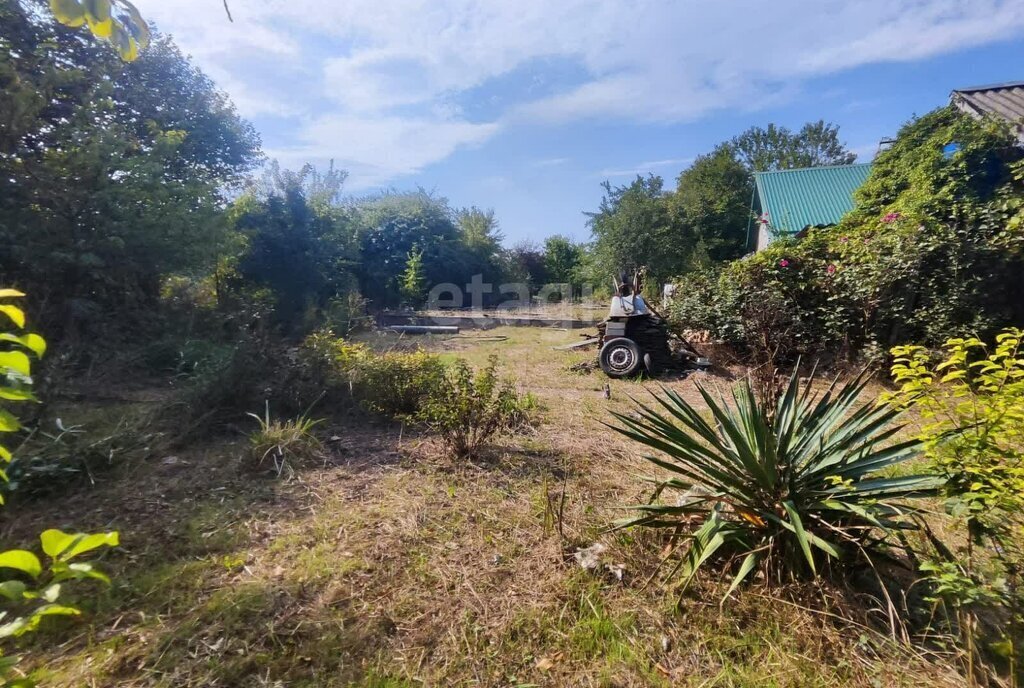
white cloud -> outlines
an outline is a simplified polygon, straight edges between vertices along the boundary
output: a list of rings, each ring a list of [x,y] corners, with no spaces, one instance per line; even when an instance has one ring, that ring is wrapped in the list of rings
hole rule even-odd
[[[137,0],[142,12],[170,33],[229,91],[245,114],[294,117],[295,141],[269,142],[272,148],[347,161],[354,171],[366,169],[363,179],[387,179],[423,169],[465,145],[478,145],[504,126],[570,123],[587,117],[615,121],[677,122],[696,119],[725,108],[757,109],[793,98],[808,79],[871,63],[918,59],[1024,34],[1024,3],[1019,0],[777,0],[769,6],[761,0],[558,0],[229,0],[235,21],[230,23],[216,0]],[[535,96],[530,89],[510,90],[488,122],[473,121],[465,114],[474,89],[551,58],[579,67],[573,78]],[[940,84],[936,89],[944,92],[956,84]]]
[[[643,176],[649,173],[657,173],[665,168],[672,168],[681,169],[687,167],[693,162],[694,158],[689,158],[667,159],[662,160],[642,162],[630,167],[622,169],[617,169],[607,168],[600,171],[596,176],[603,178]]]
[[[268,155],[279,160],[286,167],[296,168],[307,162],[324,163],[329,159],[350,172],[347,188],[357,191],[385,184],[392,179],[417,172],[427,165],[447,157],[460,147],[477,145],[494,134],[499,125],[393,117],[368,118],[355,116],[329,115],[311,120],[300,128],[297,136],[299,144],[268,150]]]

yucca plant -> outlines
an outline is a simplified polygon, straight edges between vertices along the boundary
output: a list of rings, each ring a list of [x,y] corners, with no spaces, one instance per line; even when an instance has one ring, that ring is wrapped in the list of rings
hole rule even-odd
[[[733,389],[731,403],[697,386],[709,410],[710,421],[677,393],[666,389],[655,397],[660,410],[638,403],[635,415],[613,414],[623,425],[614,429],[662,454],[645,458],[672,474],[666,479],[652,479],[656,486],[650,503],[632,507],[641,515],[618,522],[617,527],[642,526],[673,529],[675,534],[690,531],[690,544],[680,563],[685,586],[708,561],[729,557],[725,568],[733,577],[727,596],[759,567],[775,581],[819,574],[823,565],[873,558],[899,539],[891,537],[896,530],[913,527],[916,511],[908,501],[936,493],[942,481],[930,475],[886,476],[880,472],[918,456],[923,447],[918,439],[898,440],[900,411],[891,407],[857,402],[869,379],[865,372],[841,386],[837,378],[822,394],[813,393],[811,381],[802,386],[795,372],[772,407],[759,403],[748,381]],[[677,498],[666,503],[663,498],[674,491]]]

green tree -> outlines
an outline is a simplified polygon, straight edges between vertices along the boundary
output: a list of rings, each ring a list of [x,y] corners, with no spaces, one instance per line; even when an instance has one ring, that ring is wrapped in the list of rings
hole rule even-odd
[[[269,288],[275,301],[277,320],[285,332],[294,333],[313,325],[317,316],[333,298],[346,294],[355,287],[353,271],[357,259],[354,218],[347,209],[329,204],[326,200],[337,195],[334,189],[323,190],[323,177],[308,165],[297,173],[271,168],[258,188],[239,199],[232,209],[233,226],[246,239],[246,248],[238,263],[238,273],[247,283]],[[333,173],[332,178],[340,184],[343,174]]]
[[[414,307],[421,305],[423,300],[426,286],[426,280],[423,263],[423,252],[416,247],[409,252],[404,272],[401,277],[401,294]]]
[[[553,235],[546,239],[544,245],[544,256],[545,270],[549,281],[555,283],[579,284],[581,280],[580,272],[582,267],[584,250],[583,246],[562,235]]]
[[[501,242],[504,238],[493,210],[484,211],[476,207],[459,210],[456,217],[462,241],[467,249],[473,252],[482,260],[489,260],[498,254],[501,248]]]
[[[535,292],[550,281],[546,268],[545,254],[542,248],[530,240],[522,240],[505,252],[507,278],[511,282],[525,283],[529,285],[531,294]]]
[[[675,194],[671,197],[670,206],[687,235],[688,269],[737,258],[745,252],[747,241],[747,231],[751,218],[752,178],[743,164],[736,159],[731,148],[723,143],[710,154],[698,156],[691,166],[679,175]]]
[[[109,51],[69,29],[41,20],[18,2],[0,4],[0,77],[10,98],[0,99],[0,114],[11,117],[0,138],[0,269],[12,283],[31,293],[51,340],[86,330],[135,336],[146,329],[158,300],[162,275],[209,270],[227,236],[223,207],[231,186],[259,160],[259,140],[220,92],[163,37],[143,57],[127,66]],[[166,101],[154,93],[174,94]]]
[[[413,193],[387,193],[357,202],[359,255],[358,276],[365,295],[375,303],[382,306],[398,305],[402,297],[402,277],[409,254],[415,247],[422,252],[423,270],[428,286],[444,283],[465,284],[475,275],[483,271],[479,256],[467,248],[455,214],[445,200],[421,190]]]
[[[754,126],[732,139],[729,143],[737,159],[751,171],[765,171],[817,166],[850,164],[855,161],[856,155],[852,153],[839,141],[839,126],[819,120],[805,124],[796,134],[785,127],[770,124],[765,128]]]
[[[614,275],[646,266],[654,283],[662,282],[677,274],[685,263],[687,238],[670,212],[662,178],[654,175],[643,177],[638,176],[630,185],[614,187],[608,182],[603,183],[605,194],[597,213],[587,213],[594,240],[594,274],[590,276],[596,283],[608,283]]]

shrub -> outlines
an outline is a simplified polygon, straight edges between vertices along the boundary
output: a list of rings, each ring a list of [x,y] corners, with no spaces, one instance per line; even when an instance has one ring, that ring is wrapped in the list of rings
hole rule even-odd
[[[268,401],[266,402],[264,415],[249,413],[259,424],[259,429],[250,435],[250,455],[258,468],[262,467],[269,458],[278,477],[288,465],[289,459],[296,461],[312,458],[321,451],[322,445],[319,439],[311,432],[323,419],[312,420],[306,413],[292,420],[271,420]]]
[[[437,355],[418,351],[409,353],[403,352],[391,352],[383,354],[367,354],[354,361],[349,371],[354,396],[367,409],[386,416],[397,418],[411,418],[436,391],[444,386],[446,366],[442,358]]]
[[[893,423],[901,413],[892,407],[857,402],[868,381],[864,374],[840,386],[836,380],[821,396],[812,392],[810,381],[802,387],[795,373],[781,396],[770,406],[758,403],[749,382],[734,388],[732,406],[719,402],[704,388],[697,386],[712,415],[712,423],[673,390],[655,398],[662,411],[639,404],[636,416],[613,414],[622,424],[614,429],[663,455],[647,457],[653,464],[668,471],[671,477],[655,480],[656,487],[650,503],[633,507],[641,516],[618,522],[620,527],[639,525],[681,531],[699,520],[683,562],[684,586],[713,558],[740,564],[734,570],[730,592],[760,566],[770,581],[820,573],[821,566],[871,558],[888,543],[893,529],[906,527],[913,510],[903,504],[907,499],[934,494],[942,482],[933,476],[882,477],[880,472],[918,456],[923,444],[917,439],[886,444],[902,429]],[[678,494],[669,504],[656,501],[667,491]]]
[[[1024,565],[1024,397],[1024,359],[1020,358],[1024,331],[1011,328],[998,335],[992,348],[977,338],[950,338],[938,363],[923,346],[895,346],[892,376],[899,388],[882,399],[899,408],[915,407],[924,421],[919,436],[936,471],[946,477],[946,512],[964,525],[968,537],[955,552],[939,546],[937,561],[926,562],[923,568],[939,600],[952,607],[973,663],[973,633],[979,608],[1003,607],[1008,621],[997,643],[1011,659],[1019,654],[1024,620],[1024,592],[1021,588]]]
[[[1024,160],[1005,126],[972,118],[952,108],[942,108],[903,126],[893,147],[877,156],[869,178],[856,194],[857,206],[834,227],[811,229],[798,241],[779,239],[760,253],[728,264],[713,283],[705,274],[680,278],[676,294],[699,293],[699,298],[677,297],[676,320],[685,327],[708,330],[715,336],[768,359],[771,354],[790,360],[803,353],[862,353],[872,358],[893,344],[909,340],[936,347],[947,338],[965,332],[990,333],[1002,325],[1024,320],[1021,298],[1024,237]],[[955,153],[944,150],[952,142],[959,146]]]
[[[497,357],[492,355],[487,366],[475,373],[464,360],[459,360],[449,366],[442,377],[440,385],[430,391],[412,418],[440,435],[441,439],[457,458],[475,457],[484,444],[497,433],[524,424],[536,403],[531,395],[519,396],[512,381],[499,379],[497,372]]]

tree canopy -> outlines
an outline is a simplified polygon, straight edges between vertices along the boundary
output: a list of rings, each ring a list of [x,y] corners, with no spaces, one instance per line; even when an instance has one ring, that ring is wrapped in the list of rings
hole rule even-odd
[[[160,275],[211,266],[227,230],[222,210],[228,193],[260,161],[259,138],[212,82],[183,57],[168,37],[156,36],[150,50],[130,65],[72,30],[37,18],[21,3],[0,5],[0,79],[4,84],[3,113],[11,123],[0,136],[0,271],[35,300],[36,310],[51,332],[70,332],[87,323],[99,325],[113,318],[128,331],[134,330],[133,315],[143,316],[158,297]]]

